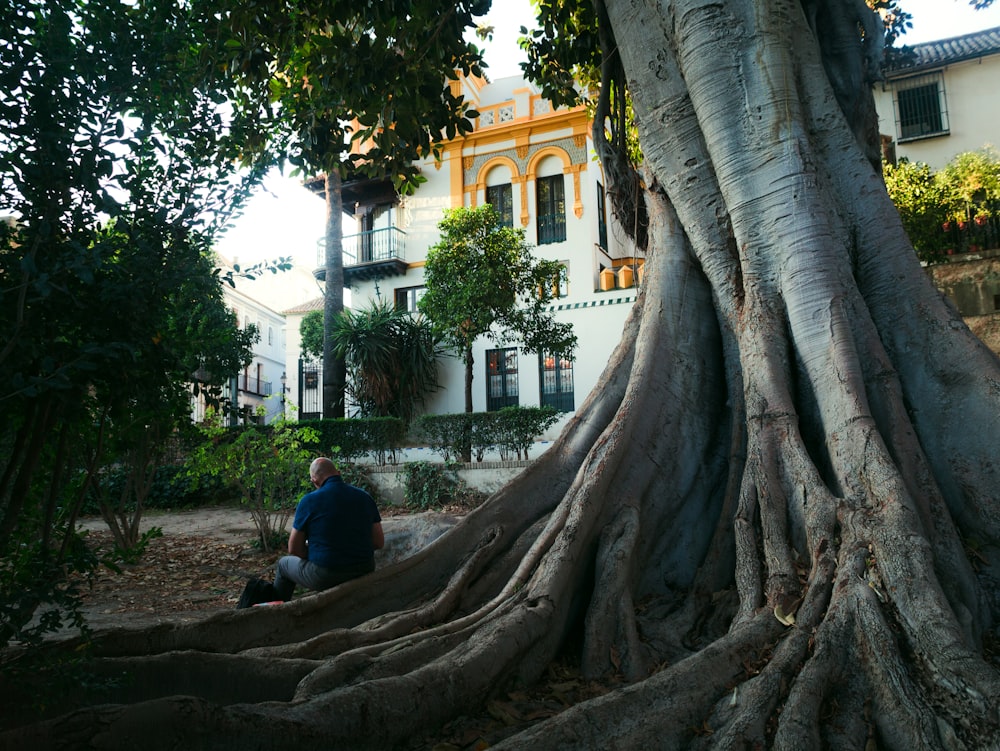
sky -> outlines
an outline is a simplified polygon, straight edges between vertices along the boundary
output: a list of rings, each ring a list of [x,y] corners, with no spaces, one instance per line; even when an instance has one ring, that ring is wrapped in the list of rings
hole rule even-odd
[[[281,256],[291,256],[294,262],[310,268],[317,266],[317,240],[324,232],[325,214],[323,202],[300,185],[298,179],[275,172],[266,178],[260,191],[251,199],[241,218],[236,221],[217,245],[218,252],[244,265]],[[908,45],[956,36],[1000,25],[1000,0],[986,10],[976,11],[964,0],[903,0],[903,5],[913,16],[912,28],[902,40]],[[495,26],[492,42],[483,45],[490,79],[495,79],[518,74],[523,54],[517,45],[520,25],[533,26],[533,13],[530,0],[493,0],[493,8],[481,23]]]

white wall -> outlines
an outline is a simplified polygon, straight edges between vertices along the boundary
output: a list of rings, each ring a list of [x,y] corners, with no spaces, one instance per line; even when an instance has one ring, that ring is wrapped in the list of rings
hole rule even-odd
[[[467,206],[484,204],[486,185],[512,183],[514,224],[525,229],[527,242],[534,246],[537,241],[535,177],[563,174],[566,209],[566,240],[534,247],[539,257],[567,263],[569,274],[569,295],[552,303],[558,319],[572,323],[579,342],[574,365],[574,404],[577,409],[597,384],[610,355],[621,338],[624,323],[637,294],[637,288],[597,291],[597,264],[633,254],[622,230],[617,229],[608,206],[608,255],[594,256],[599,237],[597,187],[604,179],[589,139],[589,125],[584,135],[565,124],[571,121],[542,106],[540,115],[521,119],[534,92],[527,84],[503,81],[478,90],[480,112],[498,102],[494,96],[514,96],[515,122],[508,128],[492,128],[485,139],[448,150],[442,164],[429,159],[420,164],[426,181],[414,195],[404,199],[397,217],[406,234],[405,260],[411,265],[405,275],[383,279],[377,284],[382,298],[392,300],[396,289],[423,285],[423,263],[428,249],[440,239],[438,225],[444,210],[459,204]],[[428,397],[425,413],[451,413],[464,411],[464,363],[453,355],[440,362],[441,389]],[[518,352],[519,403],[524,406],[539,405],[539,355]],[[486,351],[498,346],[484,337],[474,345],[473,410],[485,411],[487,400]],[[374,282],[358,283],[351,293],[357,307],[376,293]],[[548,432],[544,438],[555,438],[568,416]],[[508,162],[518,164],[515,180]],[[549,155],[535,159],[541,150]]]
[[[949,65],[944,68],[943,77],[950,132],[947,134],[899,143],[891,82],[876,84],[874,92],[879,121],[880,133],[891,136],[896,143],[896,157],[927,164],[934,170],[940,170],[958,154],[982,149],[988,145],[1000,148],[1000,97],[997,92],[1000,81],[1000,54]]]
[[[224,284],[224,296],[230,308],[237,311],[240,329],[248,322],[257,326],[260,338],[253,348],[253,359],[245,372],[255,382],[260,382],[261,387],[253,391],[270,391],[270,395],[239,390],[239,407],[249,407],[254,410],[262,406],[265,411],[264,421],[269,423],[281,414],[281,376],[285,371],[286,349],[285,319],[283,315],[251,298],[240,290],[240,281],[235,290]],[[239,373],[239,380],[242,385],[244,373]]]

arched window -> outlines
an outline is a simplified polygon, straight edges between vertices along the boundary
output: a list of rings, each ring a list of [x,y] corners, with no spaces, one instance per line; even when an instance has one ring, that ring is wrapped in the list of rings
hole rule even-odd
[[[500,214],[503,225],[509,227],[514,227],[513,193],[510,170],[507,166],[503,165],[491,169],[487,177],[485,196],[486,203],[493,205],[494,209]]]
[[[565,183],[561,160],[549,155],[540,163],[536,183],[536,204],[537,244],[541,245],[566,241],[566,233]]]

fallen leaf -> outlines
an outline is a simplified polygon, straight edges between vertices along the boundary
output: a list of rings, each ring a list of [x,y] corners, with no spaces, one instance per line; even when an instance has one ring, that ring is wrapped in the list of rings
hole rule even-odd
[[[496,700],[491,700],[487,706],[487,710],[492,717],[497,720],[508,726],[515,724],[522,720],[516,709],[510,704]]]
[[[777,620],[786,626],[792,626],[795,622],[795,617],[794,613],[785,613],[779,604],[774,609],[774,614]]]

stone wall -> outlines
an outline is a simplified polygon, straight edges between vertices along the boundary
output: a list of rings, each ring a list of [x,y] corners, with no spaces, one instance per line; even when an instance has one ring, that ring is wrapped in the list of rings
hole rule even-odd
[[[972,331],[993,351],[1000,354],[1000,250],[990,250],[980,254],[959,256],[949,262],[930,266],[927,270],[933,282],[955,305]]]
[[[469,486],[489,495],[496,491],[531,464],[532,460],[521,460],[519,461],[487,461],[476,463],[459,464],[457,472],[459,478]],[[384,502],[400,505],[404,500],[405,477],[401,465],[371,467],[370,476],[378,488]]]

